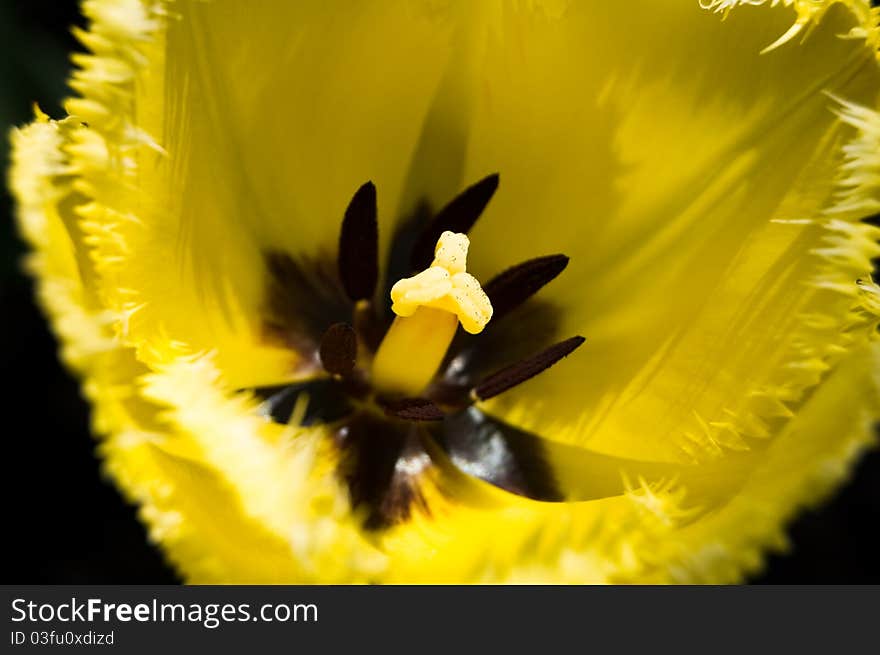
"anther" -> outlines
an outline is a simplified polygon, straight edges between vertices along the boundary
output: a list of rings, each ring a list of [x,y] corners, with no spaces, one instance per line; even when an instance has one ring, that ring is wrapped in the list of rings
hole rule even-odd
[[[488,376],[475,386],[472,392],[473,400],[487,400],[500,394],[526,381],[547,369],[572,352],[585,342],[585,338],[581,336],[576,336],[551,346],[534,356],[516,363]]]
[[[357,337],[352,327],[344,323],[336,323],[329,328],[322,337],[319,349],[319,356],[324,369],[332,375],[343,377],[348,376],[355,367],[357,355]]]
[[[441,409],[434,404],[431,400],[424,398],[406,398],[381,401],[386,414],[401,419],[413,421],[433,421],[442,420],[445,416]]]
[[[372,182],[367,182],[358,189],[352,198],[345,212],[339,240],[338,261],[338,270],[344,290],[352,301],[369,300],[373,296],[378,278],[378,229],[376,189]]]
[[[497,173],[488,176],[466,189],[447,204],[431,221],[424,229],[417,240],[412,253],[411,262],[413,270],[420,270],[427,267],[431,261],[435,244],[444,232],[450,232],[466,234],[474,225],[495,193],[499,183],[499,177]]]
[[[492,304],[495,320],[514,310],[556,277],[565,269],[569,261],[568,256],[558,254],[532,259],[510,268],[493,278],[483,287]]]

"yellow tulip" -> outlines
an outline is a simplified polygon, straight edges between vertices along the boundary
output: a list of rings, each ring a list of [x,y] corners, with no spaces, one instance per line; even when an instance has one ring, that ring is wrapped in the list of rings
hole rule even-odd
[[[33,123],[14,132],[10,181],[40,300],[59,339],[63,360],[82,380],[107,471],[139,511],[153,539],[187,581],[236,583],[463,582],[735,582],[759,569],[766,551],[785,546],[784,527],[800,508],[824,498],[873,439],[873,423],[880,415],[879,289],[870,279],[880,231],[862,220],[880,209],[880,15],[867,0],[466,1],[296,2],[85,0],[89,28],[78,35],[90,54],[75,54],[67,118],[52,120],[38,111]]]

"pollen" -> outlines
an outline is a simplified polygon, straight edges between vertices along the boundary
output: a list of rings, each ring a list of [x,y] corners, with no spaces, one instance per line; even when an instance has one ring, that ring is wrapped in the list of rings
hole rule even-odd
[[[493,315],[492,304],[478,281],[465,270],[469,244],[468,237],[464,234],[447,231],[442,233],[436,245],[434,259],[429,268],[414,276],[398,281],[391,290],[392,310],[400,317],[410,317],[421,307],[443,310],[456,315],[465,331],[471,334],[480,334]]]

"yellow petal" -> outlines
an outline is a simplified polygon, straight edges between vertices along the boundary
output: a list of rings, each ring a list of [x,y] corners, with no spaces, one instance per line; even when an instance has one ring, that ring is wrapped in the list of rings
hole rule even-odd
[[[256,402],[245,396],[230,399],[219,389],[217,371],[209,358],[182,357],[163,369],[150,371],[113,331],[120,317],[96,304],[84,282],[92,279],[90,272],[77,266],[75,221],[68,215],[70,204],[79,198],[66,181],[61,135],[67,126],[39,121],[13,134],[14,154],[10,182],[19,199],[18,215],[24,234],[33,248],[28,264],[38,281],[38,295],[61,341],[63,360],[81,376],[85,395],[93,405],[92,423],[107,469],[131,500],[138,503],[152,540],[162,544],[170,560],[186,579],[196,582],[243,582],[312,581],[364,582],[375,578],[385,567],[385,557],[366,541],[335,474],[323,431],[296,430],[266,422],[256,412]]]
[[[755,447],[754,439],[775,432],[778,422],[852,345],[863,342],[870,329],[851,330],[856,281],[870,274],[877,230],[856,222],[876,207],[875,162],[851,151],[866,139],[877,144],[877,114],[838,101],[874,106],[879,77],[873,48],[863,40],[838,37],[862,25],[842,4],[831,8],[806,37],[761,54],[791,24],[793,13],[784,7],[740,7],[724,21],[685,2],[642,11],[597,3],[571,4],[565,20],[556,21],[522,12],[503,12],[490,36],[485,99],[474,112],[467,169],[471,178],[490,164],[503,172],[501,189],[472,234],[474,274],[483,277],[528,257],[561,251],[571,257],[570,267],[539,296],[559,311],[558,335],[583,334],[588,344],[562,364],[492,402],[487,408],[518,426],[556,440],[619,456],[678,462],[711,459],[728,450]],[[875,182],[845,199],[840,195],[855,177]],[[868,129],[854,112],[871,116]]]
[[[781,528],[795,511],[818,502],[847,474],[850,462],[873,442],[873,422],[880,408],[876,372],[880,350],[876,343],[853,351],[808,401],[743,477],[729,469],[719,472],[729,486],[723,501],[711,500],[694,480],[680,475],[652,480],[631,476],[615,494],[587,502],[541,503],[513,496],[482,483],[438,469],[443,475],[431,500],[431,516],[417,516],[411,524],[389,532],[382,546],[394,561],[388,570],[392,581],[433,583],[460,580],[488,583],[539,583],[554,579],[572,583],[682,583],[717,584],[739,582],[747,574],[759,571],[766,548],[784,549],[787,542]],[[874,379],[864,363],[873,366]],[[498,536],[487,541],[486,534]]]
[[[267,251],[328,261],[332,274],[340,221],[351,193],[369,178],[378,185],[381,232],[386,238],[422,123],[450,55],[450,23],[442,16],[407,2],[343,6],[318,2],[265,4],[259,7],[221,0],[209,3],[183,2],[170,9],[175,17],[143,19],[144,30],[110,46],[90,38],[99,55],[88,60],[93,70],[104,57],[125,64],[135,83],[115,88],[112,96],[92,76],[80,85],[89,100],[69,102],[69,110],[82,116],[112,144],[113,155],[130,158],[137,171],[104,185],[95,179],[94,192],[102,206],[92,217],[94,237],[106,252],[105,291],[109,304],[126,313],[125,335],[150,361],[162,361],[154,346],[170,335],[194,352],[214,350],[231,386],[266,384],[308,373],[309,362],[295,361],[289,352],[266,344],[259,320],[265,301]],[[146,10],[139,2],[120,3],[118,19],[127,25]],[[112,3],[97,2],[86,6],[99,19]],[[118,143],[120,130],[136,141],[122,148]],[[95,101],[112,105],[107,112],[88,110]],[[106,177],[105,171],[88,170],[86,179]],[[120,197],[118,184],[128,184],[133,193]],[[112,30],[103,22],[92,33]],[[119,112],[130,121],[111,133],[120,124]],[[144,58],[122,54],[131,48]]]

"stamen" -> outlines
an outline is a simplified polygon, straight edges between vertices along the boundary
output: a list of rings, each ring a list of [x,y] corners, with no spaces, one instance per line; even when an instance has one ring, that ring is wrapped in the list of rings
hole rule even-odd
[[[547,369],[572,352],[585,342],[585,337],[576,336],[551,346],[533,357],[518,362],[484,378],[472,391],[472,396],[480,400],[487,400],[500,394],[526,381]]]
[[[484,290],[491,302],[493,309],[493,316],[496,321],[520,305],[560,274],[566,267],[569,261],[569,257],[559,254],[531,259],[506,270],[492,279],[484,286]]]
[[[319,350],[319,356],[324,369],[332,375],[343,377],[347,376],[354,370],[357,356],[357,336],[352,327],[345,323],[336,323],[327,330],[322,338]]]
[[[431,261],[435,244],[444,232],[466,233],[470,230],[482,213],[494,194],[499,184],[499,177],[497,173],[488,176],[466,189],[446,205],[423,230],[414,247],[411,260],[412,268],[417,271],[426,268]]]
[[[378,278],[378,229],[376,189],[372,182],[367,182],[359,188],[352,198],[345,212],[339,240],[338,267],[341,280],[346,293],[352,301],[369,300],[373,296]]]
[[[445,416],[441,409],[430,400],[425,398],[407,398],[405,399],[395,399],[382,401],[383,407],[387,415],[406,420],[417,421],[431,421],[442,420]]]

